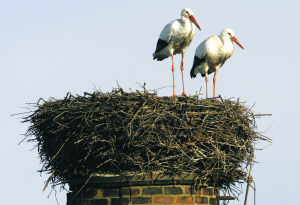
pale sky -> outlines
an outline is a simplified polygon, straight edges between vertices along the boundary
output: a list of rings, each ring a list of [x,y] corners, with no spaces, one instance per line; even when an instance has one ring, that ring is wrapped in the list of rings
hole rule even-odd
[[[300,73],[298,63],[300,56],[300,30],[299,26],[300,12],[300,2],[296,0],[260,0],[244,1],[232,0],[222,1],[178,0],[148,1],[129,0],[125,1],[73,0],[43,0],[13,0],[7,1],[1,0],[0,5],[0,67],[3,72],[0,76],[1,92],[0,121],[2,133],[0,148],[0,182],[1,204],[10,204],[51,205],[56,203],[54,191],[47,199],[51,189],[41,192],[48,175],[40,175],[37,171],[41,166],[36,150],[30,151],[35,144],[24,143],[18,146],[29,124],[21,124],[17,117],[10,117],[13,113],[25,112],[26,103],[36,103],[38,99],[51,97],[62,98],[70,91],[74,94],[81,94],[85,91],[91,92],[97,89],[107,92],[116,87],[118,82],[126,90],[140,88],[139,83],[146,82],[148,89],[166,88],[159,90],[159,95],[172,95],[171,58],[161,62],[153,61],[152,57],[158,37],[163,27],[172,20],[179,18],[182,8],[190,7],[203,31],[197,30],[195,37],[185,55],[185,78],[187,94],[194,94],[205,86],[205,80],[199,76],[195,79],[190,79],[189,72],[192,65],[196,47],[206,38],[211,35],[218,35],[222,29],[227,27],[234,30],[238,39],[246,49],[243,50],[236,46],[234,54],[224,65],[218,73],[216,92],[226,98],[239,98],[249,106],[254,106],[255,113],[269,113],[273,116],[258,120],[258,130],[274,140],[265,150],[256,152],[256,159],[259,163],[254,165],[253,172],[257,187],[257,204],[270,204],[274,205],[293,204],[297,201],[300,168],[299,161],[300,151],[299,147],[300,140],[298,127],[300,113],[298,89],[300,84],[298,77]],[[182,89],[180,69],[180,56],[176,55],[175,60],[176,93],[181,95]],[[66,204],[66,192],[58,189],[57,198],[61,205]],[[209,90],[212,96],[212,75],[210,75]],[[242,204],[244,193],[240,198],[241,202],[230,202],[231,205]],[[252,203],[253,192],[250,192],[248,205]],[[265,145],[258,145],[259,149]]]

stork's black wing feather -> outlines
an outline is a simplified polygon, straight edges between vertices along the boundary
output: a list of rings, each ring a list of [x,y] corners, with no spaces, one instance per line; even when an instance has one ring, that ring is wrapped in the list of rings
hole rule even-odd
[[[163,49],[169,45],[169,42],[166,41],[161,39],[158,39],[158,41],[156,47],[155,53],[157,53],[161,51]]]
[[[202,57],[203,58],[199,58],[196,56],[195,55],[193,65],[191,70],[190,73],[191,78],[192,78],[196,77],[197,73],[194,72],[196,67],[200,65],[204,62],[205,62],[206,58],[206,56]],[[203,74],[201,74],[202,76],[203,78]]]

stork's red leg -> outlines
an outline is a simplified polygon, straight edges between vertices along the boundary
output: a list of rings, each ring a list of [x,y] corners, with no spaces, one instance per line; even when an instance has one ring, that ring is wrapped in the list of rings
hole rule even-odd
[[[173,82],[173,97],[177,96],[175,94],[175,83],[174,70],[174,63],[173,54],[171,55],[172,59],[172,68]]]
[[[184,59],[184,52],[182,52],[182,56],[181,67],[182,81],[183,87],[183,91],[182,96],[186,96],[186,94],[184,84],[184,77],[183,73],[184,69],[183,65]]]
[[[205,75],[206,87],[206,98],[208,98],[208,75],[206,71]]]
[[[213,96],[215,99],[215,91],[216,79],[217,71],[219,70],[216,69],[213,80],[214,87],[214,91]]]

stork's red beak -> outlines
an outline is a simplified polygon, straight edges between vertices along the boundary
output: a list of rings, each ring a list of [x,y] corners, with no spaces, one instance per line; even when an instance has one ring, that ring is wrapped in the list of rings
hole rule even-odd
[[[237,45],[243,49],[244,49],[244,48],[236,38],[236,37],[233,36],[232,39]]]
[[[189,17],[192,22],[199,28],[200,31],[201,29],[199,25],[193,15],[190,15]]]

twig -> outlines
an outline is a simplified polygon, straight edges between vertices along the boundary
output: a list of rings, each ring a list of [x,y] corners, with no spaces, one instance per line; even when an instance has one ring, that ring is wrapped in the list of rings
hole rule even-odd
[[[42,191],[45,191],[48,185],[56,171],[55,168],[51,173],[47,180],[45,185]]]
[[[251,158],[250,167],[249,174],[247,182],[246,194],[245,196],[244,205],[248,204],[247,203],[248,194],[249,190],[249,187],[251,183],[252,180],[253,182],[251,174],[254,158],[254,149],[252,149],[252,154]]]

